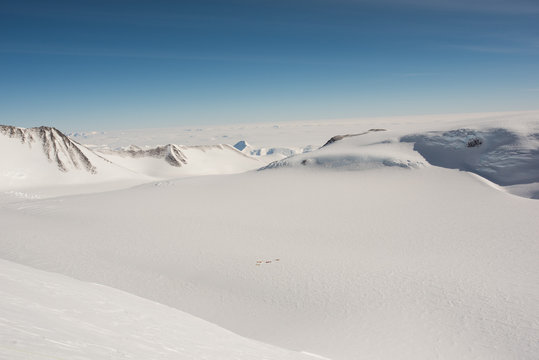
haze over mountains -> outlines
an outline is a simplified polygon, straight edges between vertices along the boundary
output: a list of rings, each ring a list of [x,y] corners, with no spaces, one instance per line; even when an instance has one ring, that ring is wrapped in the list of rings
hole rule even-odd
[[[364,132],[336,135],[327,140],[314,145],[292,145],[272,147],[254,147],[245,140],[237,141],[233,146],[228,144],[196,145],[180,145],[171,143],[164,145],[134,145],[112,147],[108,145],[83,145],[65,135],[56,129],[48,127],[26,129],[3,125],[0,129],[0,147],[12,156],[2,158],[2,176],[0,180],[0,189],[49,186],[61,184],[114,183],[129,179],[131,185],[150,181],[172,179],[178,177],[237,173],[262,168],[288,167],[297,165],[353,169],[357,170],[381,166],[397,166],[411,168],[433,165],[473,172],[518,194],[532,198],[539,196],[537,184],[539,177],[539,130],[522,128],[523,124],[513,120],[509,127],[497,127],[495,116],[488,121],[480,121],[475,128],[449,128],[445,130],[424,131],[419,124],[406,130],[374,128]],[[72,135],[76,140],[80,137],[87,142],[107,133],[92,132],[84,135],[76,133]],[[405,143],[412,145],[414,151],[409,151]],[[517,116],[523,117],[526,113]]]
[[[208,127],[195,131],[186,128],[98,132],[69,137],[50,127],[27,129],[3,126],[0,135],[0,191],[0,265],[2,269],[0,305],[0,358],[141,359],[306,359],[325,358],[337,360],[374,359],[535,359],[539,351],[539,286],[538,281],[539,235],[539,112],[449,115],[274,124],[246,124]],[[270,154],[255,149],[283,149]]]
[[[127,180],[127,185],[184,176],[235,173],[257,168],[261,165],[258,160],[245,155],[229,145],[197,146],[180,146],[172,144],[150,148],[144,150],[133,146],[112,150],[107,148],[91,149],[71,139],[55,128],[44,127],[26,129],[5,125],[0,127],[0,149],[10,156],[1,157],[0,164],[3,172],[0,181],[0,189],[12,189],[42,187],[61,185],[77,185],[91,183],[116,183]]]

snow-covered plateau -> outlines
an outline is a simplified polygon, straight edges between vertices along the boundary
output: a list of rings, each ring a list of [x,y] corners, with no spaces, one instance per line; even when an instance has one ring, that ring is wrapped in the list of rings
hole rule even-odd
[[[188,128],[77,132],[67,136],[55,128],[0,127],[0,330],[0,359],[279,359],[538,359],[539,343],[539,112],[513,112],[215,126]]]

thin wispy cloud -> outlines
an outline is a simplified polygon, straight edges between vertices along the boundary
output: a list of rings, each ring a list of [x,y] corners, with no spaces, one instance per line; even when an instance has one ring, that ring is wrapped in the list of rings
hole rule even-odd
[[[409,7],[424,8],[424,9],[448,11],[470,12],[481,13],[497,13],[517,15],[522,15],[539,14],[539,3],[534,0],[339,0],[351,3],[381,5],[386,6]]]
[[[505,36],[493,35],[491,36],[483,35],[481,40],[478,36],[476,43],[458,44],[449,44],[441,45],[442,47],[474,52],[486,53],[505,54],[527,53],[528,54],[539,54],[539,41],[535,38],[527,38],[512,36]]]
[[[407,112],[413,106],[402,98],[418,99],[417,106],[456,110],[485,109],[492,105],[509,108],[531,108],[535,106],[539,73],[539,0],[276,0],[272,1],[234,0],[131,1],[129,8],[121,1],[19,0],[0,6],[0,114],[25,112],[38,118],[44,97],[57,112],[64,108],[66,98],[73,99],[68,104],[106,103],[111,111],[144,101],[148,108],[176,109],[181,98],[186,114],[202,114],[217,118],[223,116],[223,110],[205,105],[225,98],[230,118],[241,117],[246,104],[257,104],[257,112],[270,115],[275,108],[302,114],[323,111],[332,107],[339,111],[352,113],[392,102],[393,111]],[[483,98],[470,101],[472,91],[483,94]],[[54,92],[45,92],[52,84],[59,84]],[[65,110],[65,119],[73,117]],[[453,102],[448,106],[448,93]]]
[[[21,48],[13,47],[0,47],[0,53],[7,54],[44,55],[59,56],[88,57],[122,58],[165,60],[190,61],[231,62],[268,63],[315,65],[334,65],[335,63],[326,62],[290,57],[273,57],[265,55],[241,54],[243,55],[212,55],[190,54],[177,54],[162,52],[134,52],[113,50],[101,49],[64,49],[46,48],[38,47],[34,48],[30,47]]]
[[[530,49],[524,48],[504,47],[484,45],[447,45],[447,47],[462,50],[473,52],[487,53],[508,54],[523,52]]]
[[[409,73],[404,73],[398,74],[399,76],[404,77],[410,78],[417,77],[426,77],[436,75],[436,73],[428,72],[411,72]]]

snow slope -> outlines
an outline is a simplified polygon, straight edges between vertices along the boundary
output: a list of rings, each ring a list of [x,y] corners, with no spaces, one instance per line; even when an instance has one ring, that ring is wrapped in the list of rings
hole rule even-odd
[[[342,135],[333,137],[322,147],[311,152],[296,155],[280,160],[271,163],[260,169],[265,170],[286,167],[300,167],[324,169],[357,171],[385,167],[399,167],[409,169],[422,167],[428,165],[424,158],[408,144],[404,144],[391,140],[396,136],[392,131],[388,132],[384,130],[383,133],[378,131],[369,131],[358,134]]]
[[[70,193],[109,190],[146,182],[188,176],[237,173],[254,169],[276,160],[270,167],[293,165],[294,160],[309,166],[346,167],[368,168],[384,162],[396,166],[421,166],[426,163],[474,172],[499,185],[511,193],[526,197],[535,198],[539,196],[539,149],[539,112],[515,112],[507,113],[467,114],[306,122],[301,123],[241,125],[214,127],[124,131],[120,133],[90,132],[73,133],[72,137],[94,142],[85,147],[69,139],[55,129],[47,128],[23,129],[3,126],[0,147],[11,155],[0,160],[0,189],[11,191],[41,186],[113,182],[114,186],[95,186],[91,189],[75,188]],[[161,138],[181,140],[188,144],[197,141],[203,142],[228,141],[240,136],[254,138],[262,147],[253,147],[244,140],[238,141],[234,147],[222,144],[199,146],[170,145],[153,147],[148,144]],[[314,155],[305,155],[325,142],[336,133],[361,137],[346,143],[355,143],[356,149],[325,150]],[[125,141],[136,142],[142,147],[134,146],[111,150],[114,146]],[[422,157],[394,144],[407,141]],[[480,141],[476,147],[468,147],[467,143],[472,137]],[[363,134],[369,128],[374,130],[383,129],[382,134]],[[399,161],[403,149],[406,153],[405,163]],[[35,136],[26,136],[21,132],[34,132]],[[116,164],[102,163],[105,158]],[[56,189],[52,194],[60,194],[62,189]],[[45,131],[48,136],[39,136]],[[96,172],[100,176],[89,176]],[[35,196],[35,190],[28,196]]]
[[[12,203],[0,209],[0,257],[28,265],[115,287],[174,307],[251,338],[290,349],[302,350],[336,359],[374,358],[379,359],[535,359],[539,349],[538,264],[539,202],[496,191],[468,173],[434,167],[419,168],[383,167],[362,171],[303,171],[304,168],[174,180],[111,193]]]
[[[151,181],[148,177],[136,173],[112,163],[83,146],[71,140],[55,128],[43,127],[26,129],[10,126],[0,126],[0,151],[4,154],[0,158],[0,190],[11,190],[57,186],[66,187],[81,184],[90,184],[109,183],[108,188],[124,187]]]
[[[10,126],[0,126],[0,150],[5,155],[0,158],[0,191],[28,191],[37,196],[48,196],[62,194],[114,190],[153,181],[188,176],[235,173],[254,169],[262,166],[259,161],[242,153],[229,145],[197,146],[180,146],[171,144],[149,149],[131,148],[124,150],[108,150],[94,151],[72,140],[55,128],[43,127],[26,129]]]
[[[334,359],[536,359],[539,352],[539,284],[536,277],[539,272],[539,201],[507,194],[534,195],[539,112],[374,119],[353,122],[310,124],[274,128],[275,146],[301,145],[319,137],[319,147],[336,134],[345,135],[318,149],[279,160],[266,170],[239,174],[165,180],[115,192],[34,200],[30,194],[0,202],[0,258],[84,280],[111,286],[172,307],[221,326],[243,336],[293,350],[319,354]],[[253,125],[253,137],[263,141],[262,125]],[[214,136],[216,129],[209,129],[207,134],[199,136]]]
[[[192,176],[239,173],[260,167],[261,163],[256,159],[248,156],[229,145],[187,146],[170,144],[147,149],[138,149],[96,150],[96,152],[111,161],[135,172],[147,175],[157,179],[168,179],[186,176]]]
[[[240,337],[216,326],[174,309],[104,286],[82,282],[56,274],[48,273],[5,261],[0,260],[0,358],[13,360],[44,359],[87,359],[91,360],[110,359],[205,359],[209,360],[244,359],[315,359],[314,357],[280,349]]]
[[[539,198],[539,128],[535,128],[530,131],[513,131],[502,128],[488,128],[483,130],[465,129],[459,129],[442,132],[430,132],[426,134],[411,135],[403,137],[400,141],[414,143],[414,149],[424,156],[431,164],[439,166],[473,172],[501,186],[507,186],[522,185],[516,188],[507,188],[512,192],[525,186],[537,190],[528,195],[533,198]]]
[[[249,144],[244,140],[239,140],[234,146],[237,150],[243,153],[256,158],[266,163],[279,160],[296,154],[308,152],[312,150],[312,146],[308,146],[304,148],[289,148],[283,147],[259,148],[255,148]]]
[[[426,129],[439,128],[441,124],[430,124],[428,128],[424,124],[387,130],[378,128],[358,133],[333,136],[320,148],[308,153],[298,154],[273,162],[262,168],[263,170],[284,167],[325,168],[347,170],[362,170],[380,167],[395,166],[406,168],[416,168],[431,165],[471,172],[479,175],[494,187],[524,197],[539,198],[539,120],[531,122],[514,120],[503,127],[495,117],[487,121],[469,122],[467,128],[458,128],[459,123],[452,124],[454,129],[445,124],[448,130],[427,131]]]

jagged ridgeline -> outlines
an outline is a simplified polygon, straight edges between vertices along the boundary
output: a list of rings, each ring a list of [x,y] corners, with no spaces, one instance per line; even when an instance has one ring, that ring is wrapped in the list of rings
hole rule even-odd
[[[170,179],[187,176],[237,173],[258,168],[261,164],[258,160],[239,151],[230,145],[224,144],[201,146],[186,146],[171,144],[141,148],[135,145],[124,148],[99,148],[89,145],[83,145],[71,139],[56,128],[43,126],[31,128],[23,128],[12,126],[0,125],[0,152],[8,155],[0,157],[0,190],[6,190],[95,183],[115,183],[127,181],[125,186],[132,186],[133,184]]]
[[[48,127],[44,126],[31,128],[21,128],[13,126],[0,125],[0,133],[11,138],[19,139],[21,143],[26,144],[30,147],[37,146],[41,146],[45,155],[49,161],[55,163],[60,171],[66,172],[72,168],[85,170],[92,174],[96,174],[97,170],[80,148],[81,145],[72,140],[54,127]]]
[[[149,157],[160,158],[164,158],[166,162],[172,166],[179,167],[188,163],[186,157],[177,145],[172,144],[168,144],[164,146],[159,146],[151,149],[145,150],[132,146],[127,149],[120,149],[113,151],[109,151],[109,153],[116,153],[125,156],[130,156],[136,158]]]

